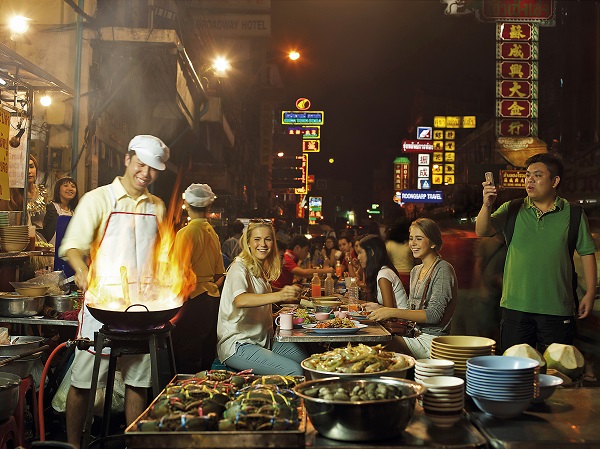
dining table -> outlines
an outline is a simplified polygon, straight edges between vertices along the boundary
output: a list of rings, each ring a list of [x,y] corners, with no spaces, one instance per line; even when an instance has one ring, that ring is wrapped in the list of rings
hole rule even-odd
[[[342,330],[336,329],[325,329],[303,328],[301,325],[289,330],[280,329],[277,325],[274,336],[274,340],[278,342],[313,343],[343,343],[347,342],[356,343],[373,343],[386,342],[392,340],[392,335],[384,327],[377,323],[369,320],[363,320],[358,323],[366,325],[353,333],[346,333]]]

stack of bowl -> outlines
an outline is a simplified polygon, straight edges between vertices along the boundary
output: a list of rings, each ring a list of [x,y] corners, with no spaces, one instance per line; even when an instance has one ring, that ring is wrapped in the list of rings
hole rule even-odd
[[[471,358],[467,363],[467,385],[466,390],[481,411],[498,418],[511,418],[519,415],[528,408],[533,398],[538,396],[537,388],[538,384],[539,362],[533,359],[511,356],[484,356]]]
[[[473,336],[439,336],[433,338],[431,345],[431,358],[438,359],[450,360],[454,362],[454,375],[463,379],[465,379],[467,368],[467,361],[473,357],[491,355],[495,354],[495,341],[489,338]]]
[[[462,416],[464,405],[464,380],[453,376],[437,376],[425,379],[421,382],[427,389],[422,398],[422,405],[426,416],[436,427],[450,427],[458,421]]]
[[[26,248],[29,242],[29,227],[26,225],[18,225],[13,226],[0,226],[0,245],[3,252],[16,252],[21,251]]]
[[[454,362],[450,360],[434,359],[418,359],[415,363],[415,381],[419,382],[428,378],[436,376],[454,376]]]

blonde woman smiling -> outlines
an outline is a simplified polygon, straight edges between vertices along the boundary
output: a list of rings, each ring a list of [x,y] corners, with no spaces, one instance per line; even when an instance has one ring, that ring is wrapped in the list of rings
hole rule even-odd
[[[230,266],[223,286],[220,304],[217,331],[218,340],[217,349],[220,360],[227,365],[238,370],[252,369],[255,374],[303,375],[303,371],[300,362],[309,356],[302,346],[292,343],[273,342],[274,329],[273,325],[272,304],[291,301],[297,298],[301,291],[299,286],[289,285],[276,292],[272,292],[270,282],[278,278],[281,270],[275,243],[275,232],[270,222],[251,220],[241,237],[242,251]]]

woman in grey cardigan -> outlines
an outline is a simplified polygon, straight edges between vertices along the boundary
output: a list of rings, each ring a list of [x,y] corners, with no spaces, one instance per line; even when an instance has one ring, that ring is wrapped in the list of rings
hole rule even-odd
[[[390,318],[397,318],[414,321],[418,324],[417,337],[403,337],[395,336],[387,349],[412,355],[417,359],[430,357],[430,347],[432,339],[437,336],[449,334],[452,316],[456,306],[458,288],[456,275],[453,266],[442,259],[439,253],[443,243],[441,231],[438,226],[433,220],[426,218],[420,218],[413,222],[410,227],[409,244],[414,257],[420,259],[422,263],[412,268],[410,275],[410,291],[408,300],[409,308],[405,309],[382,307],[375,307],[368,318],[378,321]]]

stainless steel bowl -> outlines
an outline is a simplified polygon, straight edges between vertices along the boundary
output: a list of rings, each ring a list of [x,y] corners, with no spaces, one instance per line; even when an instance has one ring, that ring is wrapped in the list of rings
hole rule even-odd
[[[45,299],[44,304],[52,308],[58,312],[64,312],[74,310],[74,303],[77,298],[76,296],[64,295],[46,295]]]
[[[23,296],[15,294],[16,295],[0,295],[0,316],[7,317],[28,317],[41,314],[44,304],[44,296],[30,297],[32,296]]]
[[[9,418],[14,412],[17,406],[19,395],[19,389],[21,378],[16,375],[8,373],[0,373],[0,421]]]
[[[27,357],[10,362],[3,366],[0,366],[0,373],[8,373],[16,375],[23,379],[27,377],[31,373],[34,363],[41,358],[41,354]],[[0,356],[0,362],[5,360],[13,356]]]
[[[44,339],[43,337],[29,336],[11,336],[11,345],[0,345],[0,356],[11,356],[20,355],[28,351],[39,347]]]
[[[413,415],[417,396],[425,392],[426,388],[418,383],[408,380],[388,377],[355,379],[350,380],[337,377],[321,379],[308,381],[294,387],[294,391],[303,399],[309,417],[314,427],[319,433],[328,438],[345,441],[370,441],[387,439],[397,437],[402,434]],[[354,386],[372,382],[395,386],[402,392],[402,397],[398,399],[388,399],[352,402],[320,399],[308,396],[304,393],[308,389],[326,387],[343,388],[347,390],[354,388]]]

